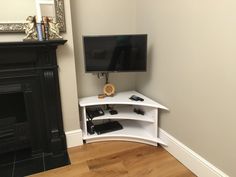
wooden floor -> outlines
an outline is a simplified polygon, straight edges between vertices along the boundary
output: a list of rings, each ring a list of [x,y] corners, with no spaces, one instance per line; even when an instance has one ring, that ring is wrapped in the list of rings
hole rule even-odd
[[[172,156],[165,150],[161,146],[157,147],[136,143],[116,141],[110,141],[108,142],[104,142],[88,144],[82,146],[69,149],[69,154],[71,162],[71,165],[41,173],[32,176],[34,177],[195,177],[195,175],[185,167]]]

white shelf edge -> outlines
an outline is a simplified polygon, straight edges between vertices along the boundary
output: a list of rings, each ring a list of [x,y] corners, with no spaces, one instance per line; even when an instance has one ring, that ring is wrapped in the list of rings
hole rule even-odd
[[[111,104],[120,104],[131,105],[135,105],[151,107],[167,110],[168,110],[168,108],[155,101],[154,101],[147,97],[135,91],[125,91],[127,92],[122,92],[118,93],[113,97],[106,97],[103,99],[98,99],[98,97],[97,96],[93,96],[79,99],[79,104],[81,107],[90,106],[100,105]],[[144,101],[133,101],[129,99],[131,95],[136,95],[142,98],[144,98]]]
[[[158,143],[159,144],[164,145],[166,146],[167,144],[159,138],[142,137],[133,135],[116,134],[109,135],[109,133],[103,133],[105,134],[97,135],[88,135],[83,137],[83,141],[84,140],[91,142],[99,141],[112,140],[123,140],[136,142],[140,142],[148,144]]]
[[[87,144],[88,143],[100,142],[105,141],[126,141],[133,142],[142,143],[154,146],[158,146],[158,143],[145,140],[132,139],[120,138],[116,137],[112,137],[110,138],[94,139],[89,139],[85,140]]]
[[[104,105],[109,104],[113,104],[128,105],[132,105],[143,106],[156,108],[160,109],[169,110],[169,109],[162,105],[157,106],[152,104],[143,103],[139,101],[140,102],[135,102],[125,101],[127,102],[121,101],[123,102],[119,101],[121,102],[117,101],[113,102],[109,101],[102,101],[104,102],[91,103],[93,102],[84,104],[80,102],[81,103],[79,103],[81,107],[90,106]]]
[[[118,114],[112,115],[108,112],[110,111],[104,111],[105,114],[101,116],[95,117],[93,119],[94,121],[98,120],[111,119],[129,120],[134,120],[146,122],[152,123],[156,122],[148,116],[144,115],[140,115],[136,113],[131,110],[133,108],[129,107],[130,108],[124,107],[119,107],[118,109],[118,107],[114,109],[118,111]]]
[[[134,120],[146,122],[150,123],[154,123],[154,120],[152,120],[146,116],[147,117],[142,117],[142,120],[141,118],[133,117],[125,116],[121,116],[115,115],[117,116],[109,115],[103,115],[105,116],[101,116],[91,119],[95,121],[98,120],[103,120],[110,119],[114,120],[112,119],[119,120]]]

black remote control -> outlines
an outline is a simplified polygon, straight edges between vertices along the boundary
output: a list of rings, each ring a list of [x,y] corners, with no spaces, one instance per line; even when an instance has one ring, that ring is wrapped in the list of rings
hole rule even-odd
[[[112,115],[118,114],[118,111],[114,110],[110,110],[109,113]]]
[[[132,95],[129,99],[133,100],[134,101],[144,101],[144,99],[135,95]]]

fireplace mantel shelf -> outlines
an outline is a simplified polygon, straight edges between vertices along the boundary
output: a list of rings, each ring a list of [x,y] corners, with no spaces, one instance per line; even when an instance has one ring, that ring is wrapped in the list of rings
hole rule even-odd
[[[30,41],[32,40],[24,41],[18,41],[4,42],[0,42],[0,48],[5,47],[3,48],[7,47],[11,47],[22,46],[20,47],[29,46],[56,46],[65,44],[68,41],[66,40],[61,39],[57,40],[53,40],[39,41],[34,40]]]

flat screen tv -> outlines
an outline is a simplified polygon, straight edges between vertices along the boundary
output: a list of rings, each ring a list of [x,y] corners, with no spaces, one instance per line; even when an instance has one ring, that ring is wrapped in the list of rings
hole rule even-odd
[[[123,35],[89,36],[84,36],[83,39],[84,50],[85,66],[85,71],[88,72],[142,72],[146,71],[147,59],[147,34],[136,34],[134,35]]]

